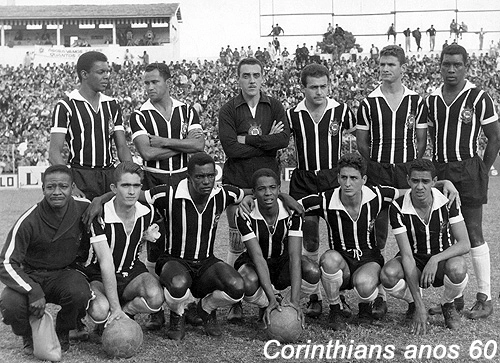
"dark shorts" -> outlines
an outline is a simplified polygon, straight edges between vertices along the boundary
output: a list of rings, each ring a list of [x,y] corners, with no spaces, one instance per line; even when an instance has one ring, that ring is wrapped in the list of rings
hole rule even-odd
[[[378,249],[363,251],[363,255],[357,259],[353,254],[346,251],[338,251],[347,263],[350,273],[350,277],[349,281],[341,286],[341,290],[348,290],[353,289],[353,276],[357,269],[368,263],[373,262],[377,262],[382,268],[384,264],[384,258]]]
[[[367,178],[368,176],[367,185],[379,185],[390,186],[401,189],[408,189],[409,187],[407,180],[407,177],[409,170],[410,163],[400,163],[394,164],[384,163],[380,163],[373,161],[369,161],[367,169]]]
[[[266,156],[256,157],[245,159],[240,159],[230,158],[225,162],[223,171],[222,182],[224,184],[228,184],[236,186],[240,188],[248,189],[252,189],[252,176],[254,172],[262,168],[268,168],[274,171],[280,178],[280,171],[276,157]]]
[[[170,186],[174,186],[178,185],[181,180],[187,178],[187,171],[180,172],[171,174],[157,173],[145,170],[144,173],[143,186],[143,190],[147,190],[152,188],[156,186],[165,184]]]
[[[79,189],[85,194],[86,198],[92,201],[93,198],[100,196],[110,191],[110,185],[113,181],[114,167],[104,168],[85,168],[78,165],[71,165],[71,170],[74,182]]]
[[[219,262],[224,262],[213,255],[203,260],[188,260],[176,257],[163,253],[159,258],[156,264],[155,271],[158,276],[160,276],[164,265],[170,261],[175,261],[179,263],[184,266],[191,276],[192,282],[190,289],[194,297],[199,298],[205,297],[200,294],[201,285],[199,287],[199,281],[200,279],[210,267]]]
[[[439,262],[434,281],[433,286],[434,287],[439,287],[443,286],[444,282],[444,269],[446,261],[446,260]],[[424,254],[414,253],[413,255],[416,265],[420,272],[422,272],[430,258],[433,256],[429,254]],[[400,256],[399,252],[396,256]]]
[[[289,186],[289,194],[295,199],[299,199],[312,194],[317,194],[339,186],[338,179],[338,168],[333,169],[327,169],[316,171],[311,171],[295,169],[292,174]]]
[[[290,286],[291,286],[290,272],[289,267],[289,258],[288,251],[282,255],[278,257],[272,258],[266,260],[269,271],[270,277],[271,282],[277,290],[283,290]],[[248,252],[245,252],[239,256],[234,265],[235,269],[238,270],[242,265],[247,264],[255,266]]]
[[[434,162],[439,180],[447,179],[451,181],[460,193],[460,199],[463,207],[478,207],[487,203],[487,197],[489,177],[487,168],[479,156],[476,155],[472,158],[462,161],[443,163]]]
[[[147,273],[148,271],[145,265],[140,261],[135,261],[134,266],[128,271],[115,274],[117,283],[117,292],[121,303],[124,302],[122,298],[124,291],[130,282],[132,282],[135,278],[144,273]],[[94,265],[92,265],[78,269],[85,274],[89,282],[96,281],[102,282],[102,277],[101,272],[98,266]]]

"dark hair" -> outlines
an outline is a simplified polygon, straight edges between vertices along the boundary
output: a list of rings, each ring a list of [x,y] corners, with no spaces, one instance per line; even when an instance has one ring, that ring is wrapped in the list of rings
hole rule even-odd
[[[120,179],[122,175],[128,173],[133,174],[137,174],[140,178],[140,179],[142,183],[144,177],[144,173],[140,165],[137,164],[131,161],[124,161],[119,164],[115,169],[113,173],[113,183],[116,185]]]
[[[213,158],[209,155],[204,152],[199,152],[192,155],[191,156],[188,162],[187,171],[189,175],[193,175],[192,174],[194,170],[195,166],[203,166],[208,164],[212,164],[215,169],[215,162]]]
[[[441,53],[440,60],[440,65],[443,61],[443,59],[445,54],[452,55],[457,55],[455,54],[461,55],[464,63],[464,65],[468,64],[468,54],[465,48],[460,45],[452,43],[444,48],[443,49]]]
[[[307,87],[307,77],[311,77],[318,78],[325,76],[326,76],[328,81],[330,80],[330,74],[328,70],[325,66],[319,64],[313,63],[314,64],[310,64],[303,68],[300,78],[301,82],[304,87]]]
[[[400,63],[400,65],[402,65],[406,63],[406,59],[404,50],[399,46],[395,45],[390,45],[383,48],[380,53],[380,57],[385,56],[393,56],[397,58]]]
[[[343,155],[342,155],[338,163],[338,167],[339,173],[342,168],[349,167],[353,168],[357,170],[361,173],[362,176],[366,175],[367,168],[367,164],[365,160],[360,154],[356,153],[348,153]]]
[[[151,72],[154,70],[158,70],[159,74],[166,80],[170,78],[171,78],[171,74],[169,68],[165,63],[161,63],[155,62],[156,63],[151,63],[146,66],[145,68],[145,72]]]
[[[66,174],[70,176],[71,183],[72,181],[73,183],[73,177],[71,171],[71,169],[66,166],[67,165],[58,164],[56,165],[52,165],[47,168],[44,172],[42,176],[42,184],[45,184],[46,177],[51,174],[60,173]]]
[[[249,58],[243,58],[243,59],[239,61],[237,68],[237,75],[240,76],[240,70],[243,65],[258,65],[260,68],[262,74],[263,68],[262,64],[258,59],[251,57],[247,57]]]
[[[423,172],[427,171],[431,173],[432,178],[436,177],[437,173],[434,165],[432,161],[428,159],[419,158],[421,159],[416,159],[411,162],[410,165],[408,172],[408,176],[410,177],[413,171],[419,171]]]
[[[272,177],[279,186],[281,181],[280,179],[276,173],[272,170],[268,168],[261,168],[254,172],[251,179],[252,181],[252,188],[255,188],[257,183],[258,179],[262,177]]]
[[[77,74],[80,81],[82,80],[81,71],[91,72],[90,71],[95,62],[107,62],[108,60],[105,54],[95,51],[90,51],[85,53],[84,53],[79,57],[77,62],[76,69]]]

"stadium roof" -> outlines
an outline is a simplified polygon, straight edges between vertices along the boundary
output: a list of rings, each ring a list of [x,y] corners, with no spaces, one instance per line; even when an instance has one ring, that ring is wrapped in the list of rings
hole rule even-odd
[[[130,4],[108,5],[69,5],[47,6],[0,6],[0,20],[25,20],[54,19],[100,19],[133,18],[152,18],[171,17],[176,16],[178,21],[182,23],[182,20],[179,3],[162,3],[158,4]]]

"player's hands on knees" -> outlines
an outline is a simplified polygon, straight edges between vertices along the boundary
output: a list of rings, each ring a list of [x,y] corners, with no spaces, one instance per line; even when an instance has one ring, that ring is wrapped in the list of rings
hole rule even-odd
[[[246,195],[240,203],[236,211],[237,215],[243,218],[246,216],[250,215],[251,211],[255,208],[255,203],[253,197],[249,195]]]
[[[297,321],[298,319],[301,323],[302,329],[305,329],[305,317],[301,308],[300,307],[299,303],[290,302],[289,304],[286,304],[286,306],[289,306],[295,309],[297,313]]]
[[[43,316],[45,311],[46,301],[44,297],[41,298],[33,302],[29,305],[29,313],[35,317],[39,319]]]
[[[423,288],[427,288],[433,285],[435,278],[436,273],[438,266],[438,261],[435,260],[433,255],[429,260],[425,266],[422,272],[420,282],[420,286]]]
[[[410,333],[417,335],[422,335],[426,334],[427,324],[427,312],[424,307],[416,310],[411,325]]]
[[[86,198],[85,194],[75,185],[73,190],[72,193],[73,196],[81,198]]]
[[[273,121],[269,134],[275,134],[283,132],[284,128],[284,125],[282,121],[278,121],[278,123],[275,119],[275,121]]]
[[[282,310],[282,308],[280,304],[274,299],[273,301],[270,301],[268,306],[267,307],[263,318],[266,328],[270,325],[270,314],[272,311],[272,310],[276,309],[281,312]]]

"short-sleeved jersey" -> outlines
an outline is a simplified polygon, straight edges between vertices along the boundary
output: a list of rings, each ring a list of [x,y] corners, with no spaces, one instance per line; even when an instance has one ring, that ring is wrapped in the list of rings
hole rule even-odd
[[[395,199],[399,197],[398,190],[392,187],[380,186],[362,186],[362,200],[358,217],[355,221],[346,210],[340,199],[340,187],[316,195],[312,195],[302,198],[300,201],[307,212],[323,217],[327,225],[329,237],[330,248],[339,251],[344,251],[352,253],[359,258],[362,256],[363,251],[377,249],[374,230],[375,220],[382,208],[387,206]]]
[[[114,205],[114,198],[103,205],[103,216],[93,221],[91,228],[91,233],[90,244],[103,241],[107,241],[111,250],[116,273],[123,273],[131,270],[134,266],[135,262],[139,260],[140,249],[143,233],[153,222],[154,214],[153,207],[136,202],[135,221],[133,229],[130,235],[126,233],[125,226],[117,214]],[[98,264],[97,258],[93,253],[91,247],[87,264]]]
[[[434,198],[429,221],[426,223],[419,217],[411,201],[410,191],[393,202],[390,207],[390,222],[395,235],[406,233],[408,237],[413,253],[436,255],[454,244],[451,237],[450,225],[464,220],[460,210],[454,202],[448,209],[448,199],[440,192],[433,187],[432,192]]]
[[[62,133],[66,135],[66,141],[69,147],[69,154],[68,163],[93,168],[99,168],[108,167],[113,164],[112,145],[111,140],[115,131],[124,131],[121,109],[116,100],[100,93],[99,110],[94,110],[90,103],[82,96],[78,90],[74,90],[56,104],[52,118],[52,124],[51,133]]]
[[[469,81],[466,81],[464,88],[458,95],[450,106],[447,106],[442,95],[442,87],[438,88],[428,97],[426,102],[429,110],[428,120],[429,127],[433,127],[433,132],[430,136],[434,144],[433,159],[438,162],[445,163],[457,161],[462,161],[471,158],[477,154],[478,138],[481,127],[490,123],[496,122],[498,118],[493,101],[487,93],[481,90]]]
[[[258,240],[264,259],[274,258],[281,256],[288,251],[288,236],[302,237],[302,221],[301,217],[295,214],[292,215],[287,212],[280,199],[278,200],[279,208],[277,219],[272,227],[269,227],[266,221],[260,211],[257,204],[250,214],[243,217],[236,215],[236,224],[241,236],[241,241],[246,242],[254,238]]]
[[[415,92],[410,90],[404,86],[404,93],[403,98],[396,111],[393,111],[389,105],[379,86],[363,100],[358,110],[356,130],[361,130],[370,131],[371,146],[370,151],[370,159],[377,162],[390,164],[403,163],[414,160],[417,154],[415,139],[415,133],[416,129],[427,129],[427,108],[424,99]]]
[[[351,132],[355,130],[355,117],[353,113],[346,104],[341,104],[332,99],[328,99],[327,106],[318,124],[314,121],[306,107],[304,98],[295,108],[287,110],[287,117],[291,131],[294,137],[296,154],[298,163],[298,169],[303,170],[316,171],[324,169],[333,169],[337,167],[337,163],[341,153],[342,135],[344,130]]]
[[[166,234],[166,251],[170,256],[191,260],[202,260],[213,255],[217,226],[221,214],[229,205],[240,202],[244,196],[244,191],[234,186],[226,185],[218,186],[213,189],[203,211],[199,212],[190,196],[187,179],[183,179],[177,186],[160,185],[145,192],[147,201],[155,206],[165,220]]]
[[[186,139],[189,131],[197,128],[201,128],[199,117],[194,108],[184,103],[172,98],[172,111],[170,116],[170,120],[166,120],[164,116],[159,112],[149,100],[144,103],[139,110],[135,110],[130,117],[130,124],[132,131],[132,140],[141,135],[153,135],[171,139]],[[188,153],[181,153],[164,160],[154,160],[144,161],[145,170],[157,173],[173,173],[187,170]]]

